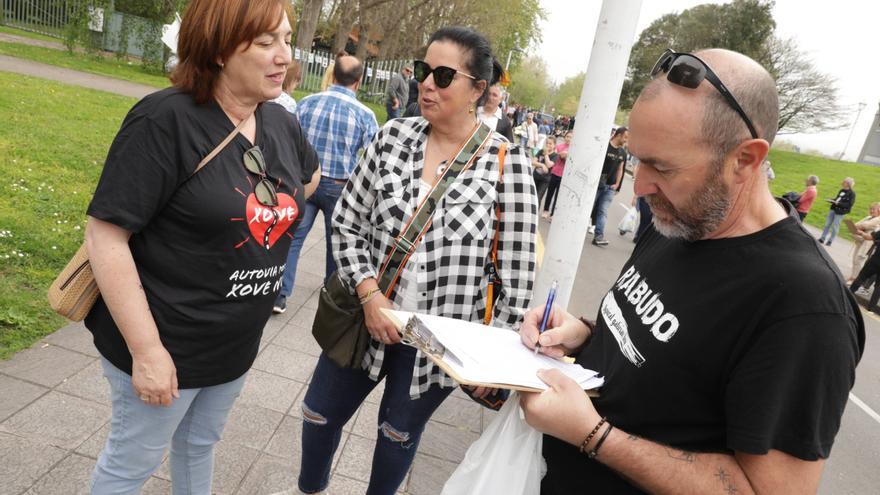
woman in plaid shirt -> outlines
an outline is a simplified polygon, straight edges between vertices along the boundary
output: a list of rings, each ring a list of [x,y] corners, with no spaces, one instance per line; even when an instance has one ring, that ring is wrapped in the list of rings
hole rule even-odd
[[[298,488],[304,493],[316,493],[327,488],[331,464],[343,427],[377,383],[387,378],[378,418],[378,432],[368,494],[393,494],[406,476],[427,420],[454,388],[456,383],[413,347],[402,345],[396,327],[381,314],[380,308],[394,308],[481,322],[486,305],[488,278],[486,270],[495,231],[499,226],[494,206],[500,206],[499,273],[503,287],[492,311],[492,325],[516,329],[531,299],[535,265],[535,238],[537,227],[537,199],[528,156],[519,146],[508,146],[501,183],[499,177],[498,151],[505,138],[495,132],[469,169],[463,171],[445,192],[433,215],[431,224],[406,266],[389,300],[381,292],[373,295],[382,262],[407,221],[477,124],[475,109],[484,99],[488,87],[499,79],[502,69],[492,55],[488,40],[469,28],[447,27],[432,34],[424,62],[415,63],[422,117],[391,120],[379,131],[347,183],[333,216],[333,249],[340,276],[364,299],[365,318],[372,340],[361,369],[342,369],[322,354],[303,403],[302,462]]]

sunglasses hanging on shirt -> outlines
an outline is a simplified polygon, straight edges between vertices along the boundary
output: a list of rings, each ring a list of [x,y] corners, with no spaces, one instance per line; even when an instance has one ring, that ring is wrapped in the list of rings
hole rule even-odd
[[[278,199],[276,190],[272,182],[268,179],[267,170],[264,157],[259,147],[255,145],[244,153],[243,159],[245,167],[248,171],[260,177],[260,179],[254,186],[254,194],[256,198],[262,205],[272,207],[278,206]]]
[[[417,82],[422,83],[433,73],[434,77],[434,82],[438,88],[446,88],[451,84],[454,79],[456,74],[460,74],[473,80],[477,80],[475,77],[468,74],[446,66],[438,66],[433,68],[425,62],[420,60],[415,60],[413,66],[413,76]]]
[[[676,52],[668,48],[656,62],[651,72],[651,76],[655,77],[661,73],[665,73],[668,81],[679,86],[695,90],[703,80],[708,80],[713,87],[720,93],[727,103],[744,121],[752,137],[758,140],[758,135],[752,122],[733,95],[706,63],[692,54]]]

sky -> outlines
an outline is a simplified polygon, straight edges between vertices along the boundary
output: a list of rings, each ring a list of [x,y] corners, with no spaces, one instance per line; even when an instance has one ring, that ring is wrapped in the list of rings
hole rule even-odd
[[[842,152],[852,128],[852,134],[843,159],[855,160],[864,142],[880,102],[880,55],[878,51],[877,31],[880,27],[880,3],[875,0],[837,0],[833,2],[805,2],[801,0],[776,0],[773,14],[777,24],[776,34],[784,38],[794,38],[800,48],[825,72],[837,77],[839,101],[848,111],[847,126],[840,130],[808,134],[786,134],[777,136],[777,140],[784,140],[798,145],[803,149],[816,149],[826,154],[836,156]],[[541,5],[548,15],[542,27],[543,41],[539,46],[530,48],[530,53],[542,57],[547,63],[551,79],[558,82],[586,70],[597,21],[602,4],[602,0],[540,0]],[[702,3],[727,3],[722,1],[668,0],[643,0],[634,42],[642,30],[664,14],[681,11]],[[856,122],[857,105],[860,101],[866,104]]]

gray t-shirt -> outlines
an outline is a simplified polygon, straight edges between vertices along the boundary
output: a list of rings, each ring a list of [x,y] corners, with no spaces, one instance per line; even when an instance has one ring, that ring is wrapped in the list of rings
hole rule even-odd
[[[407,82],[400,73],[393,74],[386,91],[386,100],[389,104],[393,104],[393,98],[397,98],[398,101],[401,108],[405,107],[408,101],[409,88]]]

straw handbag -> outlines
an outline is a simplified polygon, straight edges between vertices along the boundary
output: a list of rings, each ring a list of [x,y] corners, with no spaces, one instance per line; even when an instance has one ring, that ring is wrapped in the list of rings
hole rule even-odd
[[[86,246],[82,244],[69,262],[50,286],[47,295],[50,307],[58,314],[72,321],[82,321],[87,315],[96,301],[99,294],[99,289],[89,262]],[[232,140],[242,127],[251,118],[249,116],[240,122],[232,132],[210,153],[199,163],[190,178],[198,172]]]
[[[68,319],[75,321],[83,320],[94,304],[99,294],[99,290],[90,265],[85,244],[80,247],[49,288],[48,297],[50,306],[55,312]]]

